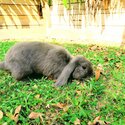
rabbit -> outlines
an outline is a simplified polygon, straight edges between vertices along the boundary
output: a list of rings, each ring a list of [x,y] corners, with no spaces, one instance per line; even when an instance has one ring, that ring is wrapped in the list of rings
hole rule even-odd
[[[44,42],[19,42],[10,48],[6,54],[5,61],[1,61],[0,64],[0,69],[4,70],[8,70],[16,80],[20,80],[25,77],[33,73],[38,73],[43,75],[47,77],[51,77],[56,80],[55,86],[62,86],[68,83],[69,79],[74,80],[72,79],[80,80],[84,80],[87,78],[92,76],[93,74],[93,68],[91,62],[81,55],[80,55],[73,57],[67,50],[60,46]]]

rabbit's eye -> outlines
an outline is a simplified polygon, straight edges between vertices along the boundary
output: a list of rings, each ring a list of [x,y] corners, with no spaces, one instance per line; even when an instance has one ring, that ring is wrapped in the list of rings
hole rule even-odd
[[[86,67],[84,66],[81,67],[84,69],[86,69]]]

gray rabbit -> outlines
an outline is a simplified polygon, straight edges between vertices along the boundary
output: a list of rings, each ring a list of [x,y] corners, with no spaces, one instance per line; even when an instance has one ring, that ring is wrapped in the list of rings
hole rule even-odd
[[[6,55],[5,60],[6,61],[0,62],[0,69],[6,70],[10,71],[12,75],[16,80],[20,80],[25,77],[33,73],[39,73],[45,76],[50,77],[50,75],[53,79],[57,79],[55,86],[61,86],[67,83],[69,79],[71,79],[84,80],[84,79],[93,75],[93,70],[92,65],[87,59],[82,56],[80,56],[72,57],[70,53],[65,49],[63,47],[52,44],[41,42],[22,42],[18,43],[9,49]]]

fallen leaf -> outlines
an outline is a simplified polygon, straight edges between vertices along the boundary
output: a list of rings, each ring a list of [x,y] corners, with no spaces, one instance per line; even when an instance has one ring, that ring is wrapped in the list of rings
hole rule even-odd
[[[0,121],[3,117],[3,113],[0,109]]]
[[[81,82],[80,81],[76,81],[76,83],[78,86]]]
[[[87,125],[93,125],[93,123],[89,121]]]
[[[80,125],[80,121],[77,117],[75,121],[74,120],[74,125]]]
[[[99,116],[95,118],[93,122],[90,122],[89,120],[88,125],[109,125],[111,123],[104,121],[100,120],[101,117]]]
[[[13,119],[16,123],[18,120],[19,114],[21,109],[21,105],[19,105],[15,110],[15,112],[13,116]]]
[[[35,96],[36,99],[40,99],[40,94],[38,94],[36,95]]]
[[[104,101],[103,103],[99,102],[97,104],[97,108],[99,109],[103,107],[105,105]]]
[[[100,46],[95,45],[91,45],[89,48],[90,50],[95,51],[102,51],[106,49]]]
[[[53,113],[50,111],[51,112],[48,111],[45,113],[46,125],[51,125],[53,123],[53,119],[55,119],[55,117],[56,117],[58,113]]]
[[[103,71],[103,66],[100,64],[98,64],[97,69],[95,71],[95,79],[98,80],[99,79],[101,74],[104,70]]]
[[[101,117],[99,116],[95,118],[93,124],[95,124],[99,121]]]
[[[95,72],[95,77],[96,81],[100,78],[101,72],[98,68]]]
[[[64,112],[67,112],[69,108],[69,106],[65,106],[63,109]]]
[[[56,103],[58,104],[53,104],[53,106],[54,106],[61,109],[65,112],[67,112],[70,106],[66,104],[60,103]]]
[[[37,89],[39,87],[35,84],[32,88]]]
[[[35,119],[40,117],[41,113],[33,112],[31,112],[28,117],[31,119]]]
[[[12,120],[14,120],[17,124],[19,115],[21,109],[21,105],[19,105],[15,110],[14,115],[10,113],[6,113],[6,117],[7,116]]]
[[[115,64],[116,68],[120,69],[122,67],[122,63],[120,62]]]
[[[42,115],[39,116],[40,118],[41,123],[43,123],[43,119]]]
[[[53,80],[53,76],[51,74],[48,78],[49,80]]]
[[[74,53],[83,51],[83,49],[82,48],[78,48],[74,51],[76,52]]]
[[[14,118],[13,114],[12,114],[8,112],[7,111],[6,116],[12,120],[14,119]]]
[[[95,49],[96,51],[97,47],[96,45],[92,45],[89,49],[94,51]]]
[[[50,104],[47,104],[46,107],[47,108],[49,109],[50,108]]]
[[[31,112],[28,117],[31,119],[35,119],[40,118],[41,122],[43,122],[42,114],[40,113],[35,112]]]
[[[56,103],[58,104],[54,104],[52,105],[61,109],[62,109],[67,105],[62,103]]]
[[[118,57],[122,55],[121,54],[120,52],[116,52],[116,54]]]
[[[77,90],[76,93],[79,95],[83,94],[80,92],[82,91]]]

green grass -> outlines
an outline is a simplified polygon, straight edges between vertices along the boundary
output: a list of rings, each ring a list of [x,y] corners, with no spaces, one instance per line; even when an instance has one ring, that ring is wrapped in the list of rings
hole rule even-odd
[[[70,84],[59,88],[53,88],[54,81],[49,80],[45,77],[38,79],[31,79],[27,82],[18,82],[14,79],[13,79],[9,73],[4,71],[0,71],[0,109],[3,113],[3,117],[0,121],[0,124],[7,123],[10,125],[14,125],[15,123],[7,114],[14,114],[15,109],[20,105],[22,106],[19,116],[18,124],[25,125],[40,125],[38,124],[49,125],[51,124],[56,125],[69,125],[73,124],[79,118],[81,125],[87,125],[88,121],[93,121],[97,116],[101,116],[101,120],[105,121],[109,121],[113,125],[125,125],[125,50],[118,48],[112,48],[96,46],[89,45],[89,46],[77,44],[73,44],[69,43],[62,44],[55,42],[68,49],[73,55],[82,54],[92,62],[95,70],[98,64],[103,65],[104,72],[101,76],[97,82],[94,77],[87,81],[83,83],[79,84],[78,81],[74,81]],[[5,52],[16,42],[0,42],[0,60],[4,60]],[[31,112],[37,112],[42,114],[43,120],[41,124],[39,118],[32,120],[28,118],[28,117]],[[57,104],[65,104],[61,107],[57,106]]]

